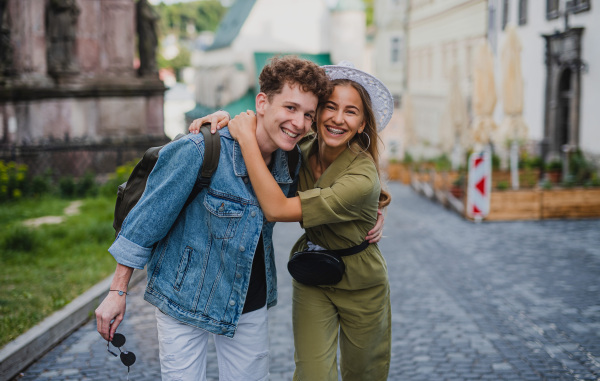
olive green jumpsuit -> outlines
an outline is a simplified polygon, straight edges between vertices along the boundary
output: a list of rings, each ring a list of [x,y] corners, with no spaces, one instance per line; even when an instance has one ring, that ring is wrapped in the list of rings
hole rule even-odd
[[[390,294],[386,263],[376,244],[371,244],[368,248],[357,254],[343,257],[346,271],[341,282],[332,286],[306,286],[293,280],[293,323],[296,369],[293,380],[326,380],[337,381],[337,346],[339,341],[341,356],[340,365],[343,381],[362,380],[387,380],[390,363],[391,341],[391,317]],[[308,155],[316,149],[317,140],[305,139],[301,144],[303,163],[299,176],[298,194],[301,200],[304,234],[293,247],[292,252],[307,249],[306,240],[329,249],[342,249],[360,244],[376,222],[379,196],[381,188],[376,168],[370,156],[363,153],[357,144],[344,151],[326,170],[316,183],[308,163]]]

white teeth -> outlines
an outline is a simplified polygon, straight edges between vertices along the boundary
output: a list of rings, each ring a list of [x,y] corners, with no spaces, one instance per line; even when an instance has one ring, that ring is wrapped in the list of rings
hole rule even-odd
[[[342,134],[346,131],[338,129],[336,129],[331,127],[327,127],[327,129],[330,133],[335,134],[341,135]]]
[[[287,130],[282,128],[282,130],[284,133],[292,138],[295,138],[299,136],[299,134],[294,134]]]

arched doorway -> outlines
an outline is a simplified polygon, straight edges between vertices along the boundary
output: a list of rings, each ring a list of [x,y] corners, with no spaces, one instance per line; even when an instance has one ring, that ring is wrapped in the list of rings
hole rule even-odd
[[[579,144],[579,134],[581,74],[581,39],[584,28],[568,28],[565,32],[542,36],[546,41],[546,84],[544,126],[544,138],[542,144],[542,155],[545,162],[556,160],[564,155],[564,150],[573,151]]]
[[[572,98],[572,89],[571,82],[572,74],[571,70],[567,67],[560,76],[558,92],[558,110],[556,130],[555,129],[554,145],[559,148],[569,143],[571,138],[570,133],[570,122]]]

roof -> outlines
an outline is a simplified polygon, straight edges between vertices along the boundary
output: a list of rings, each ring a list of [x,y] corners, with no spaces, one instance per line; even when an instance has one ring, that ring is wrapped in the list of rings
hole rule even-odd
[[[256,84],[255,88],[248,89],[250,90],[240,98],[224,106],[217,108],[207,106],[197,103],[195,108],[185,113],[186,123],[190,123],[195,119],[199,118],[212,113],[219,109],[223,109],[233,116],[238,114],[247,110],[255,110],[255,98],[258,93],[259,86],[258,83],[258,77],[263,68],[270,58],[277,55],[288,55],[292,54],[302,58],[310,60],[321,66],[332,64],[329,53],[313,54],[282,52],[254,52],[256,71],[255,76]]]
[[[257,0],[236,0],[220,23],[214,38],[213,44],[207,48],[207,51],[223,48],[229,46],[235,40]]]

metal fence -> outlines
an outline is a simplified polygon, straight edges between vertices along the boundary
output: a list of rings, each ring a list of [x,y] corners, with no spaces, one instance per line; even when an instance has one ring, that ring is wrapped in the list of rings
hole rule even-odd
[[[0,146],[0,160],[6,162],[14,162],[28,165],[28,175],[33,176],[47,174],[56,179],[68,176],[77,178],[89,172],[101,177],[113,172],[117,167],[133,160],[138,161],[148,148],[165,144],[169,140],[165,138],[149,138],[144,140],[112,142],[88,143],[57,142],[34,146],[26,145],[19,146],[13,145]]]

